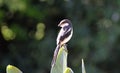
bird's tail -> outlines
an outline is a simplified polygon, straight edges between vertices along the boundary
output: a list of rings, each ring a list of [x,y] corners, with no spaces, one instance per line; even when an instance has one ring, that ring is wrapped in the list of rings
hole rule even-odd
[[[55,48],[54,54],[51,65],[53,67],[55,65],[58,54],[60,47],[60,45],[57,45],[56,50]]]

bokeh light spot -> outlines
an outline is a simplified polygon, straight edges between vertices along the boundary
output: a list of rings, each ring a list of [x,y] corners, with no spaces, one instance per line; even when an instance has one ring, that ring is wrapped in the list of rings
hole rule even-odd
[[[45,24],[43,23],[38,23],[36,27],[35,38],[37,40],[41,40],[43,38],[45,33],[44,32],[45,28]]]
[[[15,37],[16,36],[14,32],[9,28],[7,27],[9,26],[3,25],[1,28],[1,32],[3,36],[4,39],[8,41],[11,40],[13,40]]]

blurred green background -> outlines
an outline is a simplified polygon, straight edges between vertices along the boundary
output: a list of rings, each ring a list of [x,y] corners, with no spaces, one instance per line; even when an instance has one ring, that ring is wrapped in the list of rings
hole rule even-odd
[[[81,73],[81,59],[84,58],[87,73],[120,73],[120,0],[0,0],[0,54],[0,71],[1,73],[5,73],[5,69],[8,64],[10,64],[14,65],[19,68],[25,73],[49,73],[50,71],[51,66],[51,62],[54,50],[56,46],[56,39],[58,32],[60,29],[57,25],[62,19],[67,18],[71,20],[73,24],[74,32],[73,36],[69,43],[68,44],[69,55],[68,56],[68,65],[72,68],[75,73]]]

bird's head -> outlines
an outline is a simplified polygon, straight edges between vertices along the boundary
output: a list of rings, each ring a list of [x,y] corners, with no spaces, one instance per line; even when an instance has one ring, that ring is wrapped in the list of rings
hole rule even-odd
[[[71,24],[70,20],[66,19],[64,19],[57,25],[60,27],[62,27],[67,26]]]

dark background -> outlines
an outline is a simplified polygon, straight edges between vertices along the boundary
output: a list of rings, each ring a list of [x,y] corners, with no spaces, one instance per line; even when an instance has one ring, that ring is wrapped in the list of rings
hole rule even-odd
[[[0,0],[0,54],[0,71],[1,73],[5,73],[6,66],[9,64],[13,65],[19,68],[25,73],[49,73],[50,71],[51,66],[51,62],[54,50],[56,46],[56,39],[58,32],[60,29],[57,25],[62,19],[67,18],[73,23],[74,33],[72,38],[68,44],[69,55],[68,56],[68,66],[72,68],[75,73],[81,73],[81,59],[84,58],[87,73],[120,73],[120,0]]]

